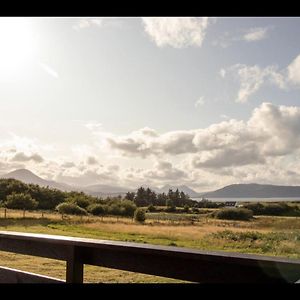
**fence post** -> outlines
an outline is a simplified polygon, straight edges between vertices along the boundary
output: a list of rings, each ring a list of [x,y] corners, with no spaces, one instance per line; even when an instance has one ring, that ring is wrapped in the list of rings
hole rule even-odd
[[[4,217],[6,220],[6,207],[4,210]]]
[[[77,249],[75,246],[71,246],[70,250],[70,254],[68,260],[67,258],[66,271],[66,283],[83,283],[83,264],[78,261],[78,256]]]

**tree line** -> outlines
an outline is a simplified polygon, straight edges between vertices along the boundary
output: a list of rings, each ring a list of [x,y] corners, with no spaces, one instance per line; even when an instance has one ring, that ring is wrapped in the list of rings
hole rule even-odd
[[[108,215],[133,216],[137,208],[147,207],[150,212],[151,208],[159,206],[166,207],[166,211],[175,211],[177,207],[184,207],[186,211],[191,207],[209,207],[207,202],[200,202],[190,199],[189,195],[177,189],[174,192],[171,188],[167,193],[157,193],[149,188],[140,187],[136,192],[130,192],[126,193],[125,197],[120,196],[103,198],[89,195],[83,192],[78,192],[74,191],[68,192],[47,187],[43,187],[35,184],[26,184],[18,180],[12,179],[0,179],[0,206],[14,209],[33,210],[31,209],[44,210],[57,210],[62,213],[81,214],[81,215],[89,213],[96,215]]]

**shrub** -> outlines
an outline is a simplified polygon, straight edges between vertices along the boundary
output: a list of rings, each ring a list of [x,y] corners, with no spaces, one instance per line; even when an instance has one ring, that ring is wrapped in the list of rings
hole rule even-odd
[[[190,208],[189,207],[187,204],[185,205],[184,206],[183,211],[187,213],[188,213]]]
[[[66,199],[66,202],[72,203],[80,207],[85,209],[91,204],[90,200],[86,197],[81,195],[77,196],[69,197]]]
[[[152,203],[151,205],[148,206],[147,210],[150,212],[155,212],[156,210],[155,205],[154,207]]]
[[[252,210],[254,215],[261,215],[282,216],[299,216],[300,212],[297,206],[292,206],[285,203],[269,203],[262,205],[264,204],[258,203],[250,203],[243,206],[246,208]]]
[[[166,204],[167,207],[165,211],[168,212],[174,212],[176,211],[176,207],[173,200],[169,199],[167,199]]]
[[[108,206],[108,213],[112,215],[124,215],[125,209],[121,205],[117,203],[114,203]]]
[[[85,215],[87,214],[86,210],[73,203],[61,203],[55,208],[57,209],[59,213],[63,214],[80,215]]]
[[[253,217],[253,213],[251,210],[243,208],[226,208],[215,212],[213,215],[217,218],[219,219],[236,220],[248,220],[252,218]]]
[[[34,199],[28,194],[20,193],[12,193],[12,194],[7,196],[6,199],[5,205],[7,208],[18,209],[24,209],[31,210],[38,206],[38,202]]]
[[[263,214],[264,210],[264,206],[260,203],[256,202],[258,203],[252,203],[244,204],[243,207],[247,209],[249,209],[253,211],[253,214],[258,215],[259,215]]]
[[[193,211],[191,212],[196,214],[199,213],[199,209],[195,207],[192,207],[191,211]]]
[[[88,212],[94,215],[104,215],[107,211],[108,210],[107,205],[96,204],[92,204],[88,206],[87,209]]]
[[[134,213],[134,220],[138,222],[143,223],[145,221],[146,217],[145,211],[143,209],[137,208]]]
[[[134,215],[134,213],[137,207],[132,201],[128,200],[124,200],[120,202],[122,203],[120,204],[123,209],[123,215],[131,217],[135,216]]]

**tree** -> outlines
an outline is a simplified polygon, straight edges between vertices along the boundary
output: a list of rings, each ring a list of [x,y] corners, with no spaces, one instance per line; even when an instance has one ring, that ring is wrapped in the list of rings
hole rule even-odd
[[[147,200],[145,199],[147,199],[146,190],[142,187],[140,187],[137,191],[137,192],[136,196],[134,200],[135,204],[139,207],[143,206],[147,206],[148,204]]]
[[[104,215],[107,211],[108,210],[107,205],[97,204],[92,204],[87,207],[88,212],[94,215]]]
[[[27,210],[31,210],[38,206],[38,202],[34,199],[28,194],[20,193],[12,193],[12,194],[7,196],[6,199],[5,205],[7,208],[18,209]]]
[[[60,203],[56,208],[60,214],[61,212],[62,216],[63,214],[80,215],[85,215],[87,214],[86,210],[73,203]]]
[[[128,200],[134,201],[135,196],[135,192],[127,192],[125,196],[125,199]]]
[[[176,207],[173,200],[171,199],[167,199],[166,204],[167,207],[166,211],[171,212],[172,212],[176,211]]]
[[[124,215],[127,216],[133,217],[134,215],[134,213],[137,207],[136,206],[132,201],[128,200],[122,200],[120,206],[121,204],[121,208],[122,206],[124,210]]]
[[[134,213],[134,220],[138,222],[143,223],[145,221],[146,217],[145,211],[143,209],[137,208]]]
[[[82,208],[86,209],[91,203],[92,205],[92,200],[88,198],[90,198],[90,197],[84,194],[81,194],[73,196],[66,198],[66,200],[64,201],[71,203],[75,203],[73,204],[77,205]]]

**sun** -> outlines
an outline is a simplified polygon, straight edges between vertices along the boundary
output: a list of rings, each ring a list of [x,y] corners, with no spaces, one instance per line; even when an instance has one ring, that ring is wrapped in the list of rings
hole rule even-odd
[[[7,76],[15,74],[16,72],[20,72],[33,57],[36,49],[34,33],[32,29],[32,25],[29,18],[0,17],[0,74]]]

